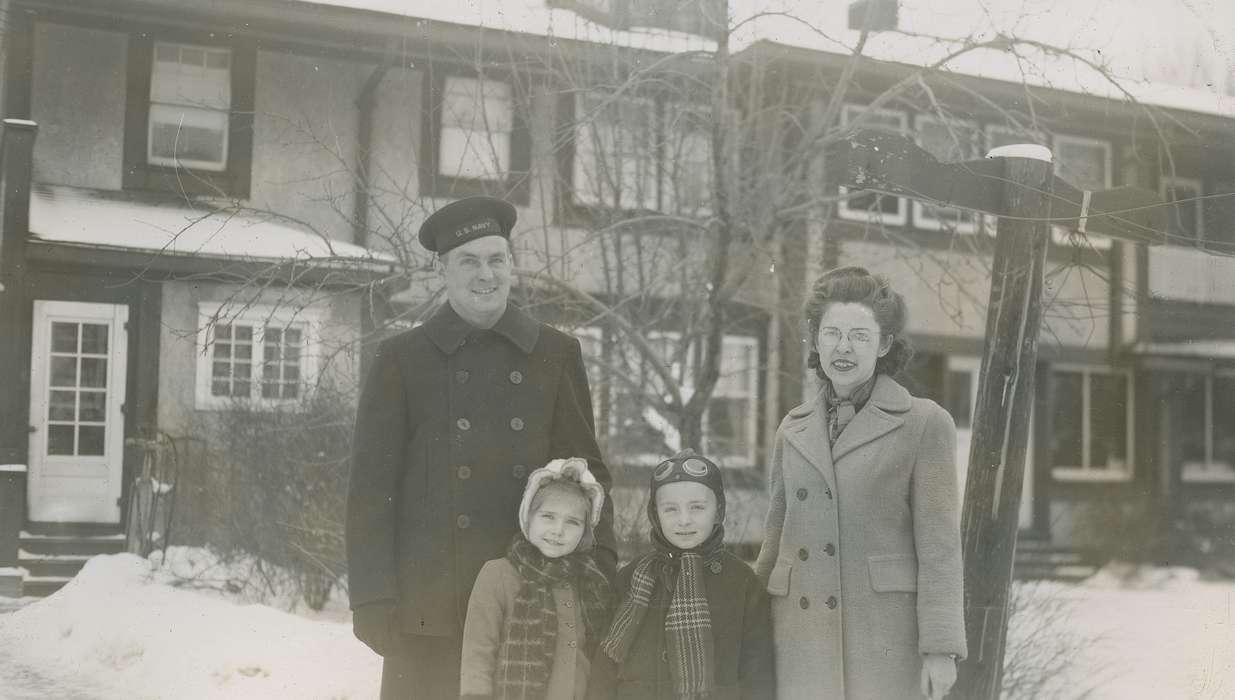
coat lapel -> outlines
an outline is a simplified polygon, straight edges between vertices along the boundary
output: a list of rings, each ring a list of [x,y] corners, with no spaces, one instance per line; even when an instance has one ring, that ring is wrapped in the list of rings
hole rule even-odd
[[[857,414],[840,435],[831,451],[831,458],[834,463],[838,462],[848,453],[900,427],[904,421],[901,415],[911,407],[911,398],[908,392],[894,380],[885,375],[880,375],[877,379],[870,398],[864,408]]]
[[[800,454],[820,472],[829,488],[836,489],[836,479],[831,447],[827,435],[826,416],[823,409],[821,394],[812,401],[803,404],[791,410],[784,431],[785,438]]]

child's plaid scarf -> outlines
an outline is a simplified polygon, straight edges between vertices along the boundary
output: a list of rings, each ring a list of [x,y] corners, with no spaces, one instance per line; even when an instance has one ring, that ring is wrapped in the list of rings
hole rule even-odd
[[[584,624],[585,653],[590,655],[600,631],[604,629],[608,612],[609,582],[597,566],[590,552],[577,552],[557,559],[547,558],[520,533],[515,536],[506,556],[523,580],[512,608],[505,621],[495,680],[495,697],[510,700],[540,700],[545,695],[554,660],[558,622],[552,589],[564,581],[573,585],[578,595]]]
[[[671,578],[663,583],[673,588],[665,621],[665,632],[669,647],[670,665],[676,695],[681,698],[707,698],[714,686],[714,645],[710,613],[703,577],[703,567],[723,554],[723,529],[719,527],[709,540],[695,550],[685,551],[671,547],[655,529],[652,536],[658,550],[644,555],[635,566],[628,592],[600,649],[620,665],[629,652],[649,606],[656,587],[656,573],[663,569],[677,569],[676,582]]]

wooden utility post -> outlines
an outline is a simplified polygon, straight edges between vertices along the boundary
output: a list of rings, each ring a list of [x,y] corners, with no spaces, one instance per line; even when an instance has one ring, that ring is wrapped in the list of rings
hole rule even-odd
[[[827,155],[840,184],[993,214],[999,217],[984,346],[962,520],[965,573],[965,617],[969,656],[960,666],[957,683],[949,697],[967,700],[996,700],[1000,694],[1008,618],[1007,603],[1018,531],[1018,514],[1029,438],[1028,429],[1042,313],[1042,294],[1049,237],[1048,222],[1136,242],[1160,242],[1165,218],[1156,193],[1128,187],[1084,193],[1052,174],[1051,153],[1043,146],[1030,145],[997,148],[986,160],[942,164],[904,137],[862,132]]]
[[[966,622],[969,656],[960,666],[953,698],[999,698],[1008,618],[1008,587],[1011,580],[1029,432],[1028,427],[1034,391],[1033,386],[1042,311],[1042,299],[1051,210],[1052,168],[1049,151],[1042,147],[1041,159],[1019,156],[1002,158],[1005,178],[1002,197],[1009,216],[999,218],[977,400],[962,519],[965,570]]]

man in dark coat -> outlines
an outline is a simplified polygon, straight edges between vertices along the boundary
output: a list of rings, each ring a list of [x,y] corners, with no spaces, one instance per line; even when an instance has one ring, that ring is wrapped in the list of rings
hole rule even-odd
[[[423,325],[381,342],[368,374],[358,407],[347,517],[347,541],[351,603],[355,635],[384,658],[382,698],[456,698],[458,692],[462,629],[471,588],[484,561],[502,557],[518,527],[516,513],[528,473],[557,457],[583,457],[606,490],[612,485],[596,444],[589,388],[578,340],[535,320],[508,302],[512,265],[509,236],[517,215],[512,205],[490,197],[471,197],[446,206],[427,219],[418,234],[423,247],[438,254],[448,299]],[[597,533],[598,561],[610,574],[617,565],[611,506],[607,500]]]

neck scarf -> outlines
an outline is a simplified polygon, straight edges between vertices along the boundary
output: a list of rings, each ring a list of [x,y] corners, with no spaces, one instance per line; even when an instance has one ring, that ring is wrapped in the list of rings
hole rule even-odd
[[[505,622],[495,678],[495,697],[511,700],[538,700],[544,697],[554,660],[558,622],[553,589],[565,583],[573,585],[578,593],[584,625],[585,654],[590,655],[597,638],[607,621],[610,584],[597,566],[590,551],[573,553],[556,559],[547,558],[519,532],[513,540],[506,557],[516,569],[522,581],[513,607]]]
[[[861,385],[852,390],[849,397],[844,398],[837,396],[830,381],[824,381],[824,396],[825,402],[830,444],[834,445],[845,428],[865,405],[871,396],[878,375],[876,374]]]
[[[715,686],[715,654],[710,610],[706,596],[703,574],[704,567],[723,556],[723,527],[718,525],[707,541],[693,550],[680,550],[667,542],[657,526],[653,528],[654,551],[641,557],[635,567],[627,594],[616,615],[607,637],[601,645],[601,650],[619,665],[625,660],[645,617],[655,591],[657,573],[664,572],[663,585],[672,590],[664,630],[668,643],[670,668],[676,697],[686,699],[707,698]]]

